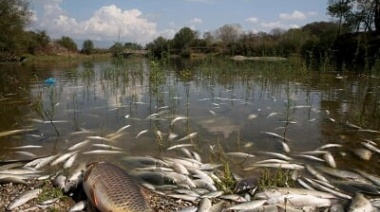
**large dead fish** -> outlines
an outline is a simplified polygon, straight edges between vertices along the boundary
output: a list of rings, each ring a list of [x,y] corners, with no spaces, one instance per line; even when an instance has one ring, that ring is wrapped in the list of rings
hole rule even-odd
[[[95,162],[88,164],[84,175],[83,187],[87,196],[96,208],[103,212],[107,211],[120,212],[152,212],[153,210],[149,206],[139,187],[137,186],[135,181],[122,169],[112,164],[105,162]]]

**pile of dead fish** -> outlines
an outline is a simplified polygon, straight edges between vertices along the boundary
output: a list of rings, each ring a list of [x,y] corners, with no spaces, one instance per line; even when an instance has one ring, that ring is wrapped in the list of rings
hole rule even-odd
[[[197,152],[192,150],[194,145],[189,143],[170,146],[166,151],[175,151],[184,156],[155,158],[150,156],[138,157],[123,156],[122,163],[133,168],[127,172],[138,179],[141,185],[164,198],[168,197],[191,202],[194,205],[181,211],[321,211],[380,211],[380,178],[376,176],[357,169],[353,170],[340,170],[328,148],[340,148],[339,144],[326,144],[315,150],[297,153],[289,153],[287,144],[281,139],[285,154],[274,152],[258,152],[251,154],[240,152],[230,152],[224,153],[227,158],[245,160],[244,170],[260,169],[264,168],[287,169],[293,172],[292,177],[298,184],[297,188],[287,188],[271,187],[258,189],[257,182],[251,182],[246,179],[241,179],[235,174],[235,180],[239,182],[234,193],[226,194],[223,190],[223,172],[220,167],[224,164],[205,163]],[[0,178],[2,182],[7,182],[27,184],[27,180],[44,180],[49,179],[68,196],[82,188],[83,174],[85,170],[85,164],[74,164],[79,155],[84,156],[91,154],[122,154],[123,150],[115,146],[98,143],[91,143],[99,149],[84,151],[83,147],[90,144],[89,139],[76,144],[68,149],[68,152],[35,159],[23,164],[13,163],[0,167]],[[8,205],[7,210],[12,210],[37,197],[43,191],[39,188],[25,192],[16,198]],[[63,168],[69,172],[58,171],[53,174],[44,174],[47,167],[54,167]],[[85,201],[80,201],[69,211],[81,211],[85,209]],[[366,147],[377,153],[378,149],[374,143],[363,141]],[[270,132],[262,132],[277,139],[282,136]],[[264,155],[267,159],[257,160],[256,154]],[[24,146],[15,149],[37,148],[34,146]],[[94,194],[102,192],[94,187]],[[126,196],[131,195],[128,191],[124,191]],[[308,165],[307,160],[313,161]]]

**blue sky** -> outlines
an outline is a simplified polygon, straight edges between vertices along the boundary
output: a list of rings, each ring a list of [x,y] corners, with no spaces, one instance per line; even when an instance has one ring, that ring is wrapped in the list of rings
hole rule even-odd
[[[329,21],[330,17],[326,15],[327,0],[199,0],[84,0],[31,0],[31,7],[34,12],[34,18],[30,28],[38,30],[45,30],[53,38],[58,38],[62,36],[69,36],[76,40],[92,39],[97,44],[116,41],[139,43],[143,45],[150,42],[159,36],[170,38],[183,27],[190,27],[201,35],[205,32],[212,32],[226,24],[239,24],[245,32],[256,32],[263,31],[268,32],[275,28],[289,29],[299,27],[315,21]]]

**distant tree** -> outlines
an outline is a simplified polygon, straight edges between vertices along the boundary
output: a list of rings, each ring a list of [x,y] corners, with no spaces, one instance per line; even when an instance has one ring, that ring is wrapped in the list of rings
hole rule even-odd
[[[192,30],[188,27],[184,27],[179,30],[180,31],[176,33],[172,41],[173,43],[173,47],[178,50],[179,50],[181,54],[187,54],[192,43],[198,36],[197,32]]]
[[[114,57],[121,57],[122,55],[123,50],[124,52],[124,47],[122,43],[120,42],[116,42],[109,48],[111,49],[109,49]]]
[[[215,33],[217,38],[219,38],[222,42],[226,44],[234,42],[236,42],[240,37],[243,33],[243,31],[240,25],[236,24],[227,24],[217,29]]]
[[[152,56],[158,58],[162,58],[166,55],[170,53],[170,46],[169,41],[164,38],[164,37],[161,36],[157,38],[152,42],[147,44],[146,47],[146,48],[150,50]]]
[[[94,44],[92,40],[85,40],[83,43],[82,48],[82,52],[85,54],[92,54],[94,51]]]
[[[126,42],[124,45],[124,48],[128,49],[139,50],[143,49],[143,47],[139,44],[130,42]]]
[[[55,42],[57,42],[57,43],[71,51],[75,51],[74,52],[78,50],[77,47],[76,43],[73,40],[73,39],[67,36],[63,36]]]
[[[29,5],[28,1],[24,0],[0,0],[0,52],[18,52],[22,44],[22,36],[21,36],[24,32],[24,28],[30,20],[32,14],[29,9]]]
[[[32,54],[38,54],[44,52],[51,39],[50,38],[46,33],[45,31],[35,31],[37,32],[31,31],[27,31],[29,32],[25,32],[23,38],[23,45],[24,47],[23,52],[26,52]]]

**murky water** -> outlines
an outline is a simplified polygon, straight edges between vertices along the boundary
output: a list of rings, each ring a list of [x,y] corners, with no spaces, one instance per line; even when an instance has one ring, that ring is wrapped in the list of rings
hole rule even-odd
[[[86,140],[90,136],[100,136],[110,138],[112,133],[125,126],[130,125],[110,141],[90,139],[94,143],[103,143],[122,148],[126,155],[141,156],[150,155],[154,156],[181,155],[178,151],[166,151],[168,147],[181,143],[194,143],[196,152],[200,153],[204,161],[218,162],[221,151],[228,152],[241,151],[259,156],[258,151],[284,152],[281,142],[264,132],[274,132],[289,139],[290,154],[312,150],[329,143],[342,144],[341,148],[329,148],[341,169],[358,167],[371,173],[380,174],[380,157],[378,153],[374,153],[369,161],[362,160],[352,152],[356,149],[364,147],[361,143],[366,138],[380,145],[380,118],[379,97],[380,82],[378,77],[345,75],[341,78],[332,73],[322,73],[295,71],[296,67],[283,63],[234,62],[221,60],[205,61],[175,60],[162,65],[140,58],[119,61],[112,60],[82,63],[66,63],[31,65],[25,64],[1,64],[0,69],[0,132],[17,129],[32,129],[28,132],[0,137],[0,160],[32,157],[11,148],[23,145],[42,145],[44,148],[25,150],[38,156],[65,151],[74,144]],[[99,155],[80,156],[80,161],[105,160],[122,164],[123,155]],[[241,169],[242,161],[232,160],[234,171],[245,174]],[[194,137],[189,140],[177,141],[193,132]],[[97,148],[88,144],[84,151],[89,151]],[[172,121],[177,117],[187,117],[176,121]],[[52,77],[52,82],[43,82]]]

